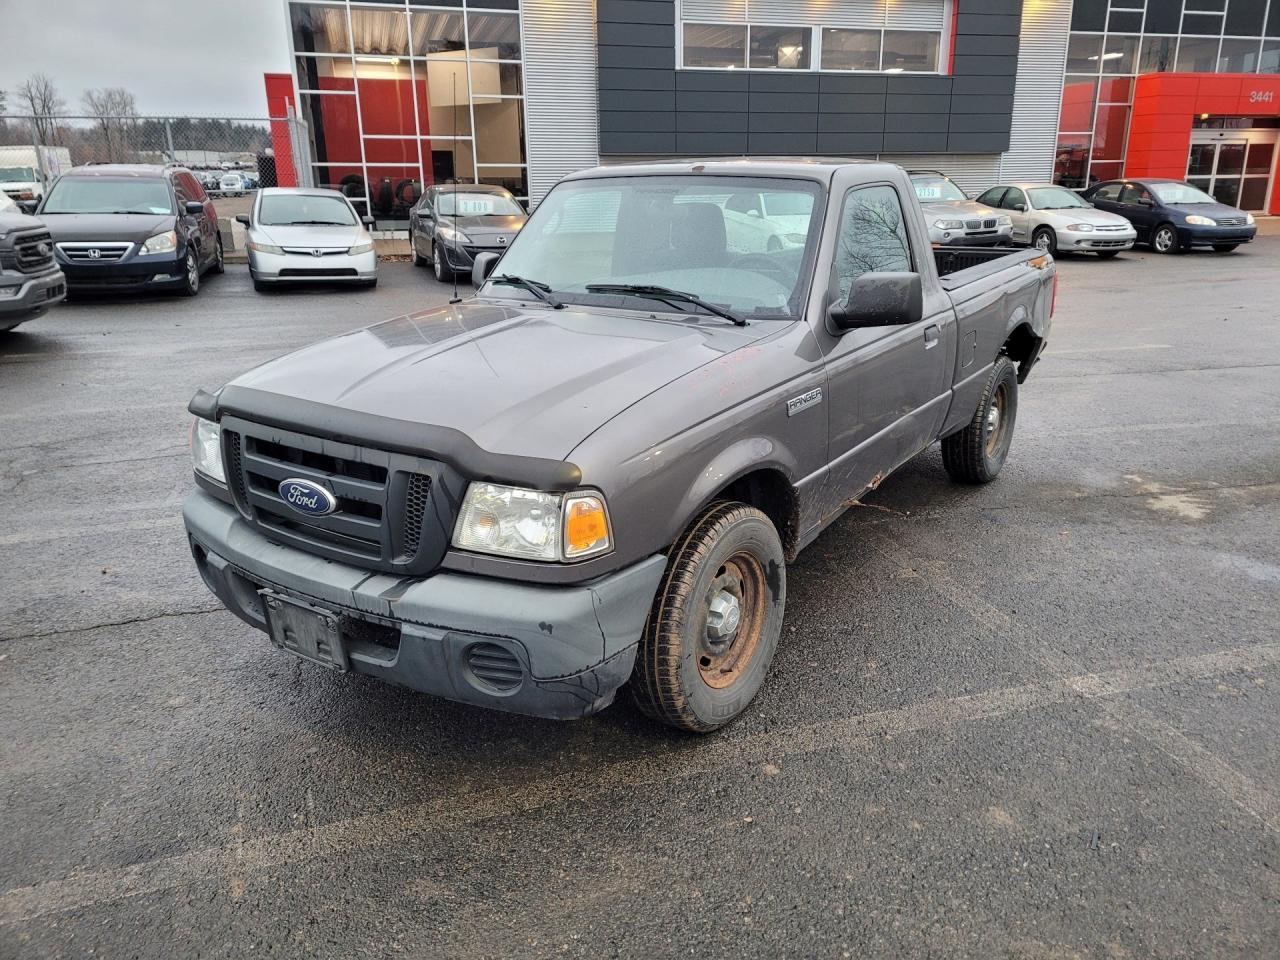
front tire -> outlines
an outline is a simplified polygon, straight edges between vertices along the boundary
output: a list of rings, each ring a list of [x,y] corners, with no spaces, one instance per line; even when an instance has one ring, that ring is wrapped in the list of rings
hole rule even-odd
[[[1053,229],[1046,227],[1040,227],[1033,233],[1032,245],[1036,248],[1048,254],[1052,255],[1057,253],[1057,243],[1056,234]]]
[[[984,484],[995,479],[1007,458],[1012,439],[1017,410],[1017,367],[1008,357],[1001,355],[992,370],[973,418],[963,429],[944,438],[941,443],[944,467],[953,480],[963,483]]]
[[[435,279],[439,282],[443,283],[452,280],[454,272],[449,266],[444,254],[438,242],[433,244],[433,268]]]
[[[180,291],[183,296],[190,297],[196,296],[200,287],[200,270],[198,253],[194,246],[189,245],[184,265],[184,281]]]
[[[764,513],[743,503],[721,501],[700,514],[671,549],[667,567],[646,624],[630,684],[633,699],[642,713],[681,730],[702,733],[721,728],[743,712],[761,687],[779,639],[785,608],[786,572],[783,548],[775,527]]]
[[[1162,254],[1176,254],[1180,252],[1180,243],[1176,228],[1166,223],[1157,227],[1152,236],[1151,246],[1155,252]]]
[[[225,263],[223,243],[220,234],[216,243],[214,262],[210,268],[210,272],[217,275],[225,274]]]

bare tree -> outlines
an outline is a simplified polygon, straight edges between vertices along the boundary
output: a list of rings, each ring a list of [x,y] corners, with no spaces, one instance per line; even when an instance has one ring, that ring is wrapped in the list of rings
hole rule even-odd
[[[110,162],[120,162],[126,160],[132,143],[134,129],[137,124],[136,100],[133,94],[124,88],[113,87],[86,91],[82,97],[82,103],[87,113],[94,117],[100,155],[98,159]]]
[[[59,126],[56,115],[65,109],[66,104],[50,77],[42,73],[35,73],[26,79],[15,91],[19,102],[25,106],[34,119],[36,135],[39,143],[48,145],[58,142]]]

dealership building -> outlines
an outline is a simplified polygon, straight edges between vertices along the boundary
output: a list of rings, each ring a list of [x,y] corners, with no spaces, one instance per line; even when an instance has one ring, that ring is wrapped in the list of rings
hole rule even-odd
[[[292,73],[265,77],[271,115],[298,117],[292,137],[277,131],[276,152],[281,182],[333,186],[364,203],[384,227],[400,226],[424,186],[451,180],[500,184],[535,204],[564,174],[601,163],[663,157],[812,156],[874,157],[948,173],[971,193],[1009,179],[1053,180],[1075,188],[1120,176],[1185,178],[1220,199],[1258,213],[1280,214],[1280,0],[487,0],[286,2]]]

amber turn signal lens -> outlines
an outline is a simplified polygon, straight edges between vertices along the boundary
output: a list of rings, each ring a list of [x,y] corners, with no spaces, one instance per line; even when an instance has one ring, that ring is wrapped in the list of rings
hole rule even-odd
[[[607,550],[610,545],[610,534],[608,520],[602,499],[592,496],[581,496],[568,501],[566,506],[564,552],[566,557],[571,558]]]

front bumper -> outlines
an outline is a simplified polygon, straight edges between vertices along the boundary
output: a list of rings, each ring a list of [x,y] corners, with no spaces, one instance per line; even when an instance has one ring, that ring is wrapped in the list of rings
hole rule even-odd
[[[489,252],[501,255],[508,248],[504,246],[486,246],[474,244],[447,245],[440,241],[436,248],[445,250],[445,261],[454,272],[465,273],[470,273],[476,256],[480,253]]]
[[[1257,231],[1256,225],[1226,227],[1222,226],[1213,227],[1205,226],[1184,225],[1177,227],[1180,244],[1184,247],[1190,247],[1248,243],[1255,238]]]
[[[71,262],[59,252],[57,257],[59,266],[65,275],[68,288],[77,291],[93,291],[171,289],[185,284],[185,248],[179,257],[172,254],[156,255],[140,255],[131,250],[122,260],[99,263]]]
[[[419,580],[373,573],[271,542],[251,528],[234,508],[196,490],[185,501],[183,514],[192,551],[204,582],[229,609],[256,629],[267,630],[260,590],[266,589],[340,616],[348,669],[440,697],[511,712],[560,719],[587,716],[608,706],[631,671],[642,630],[667,560],[661,554],[587,584],[549,587],[443,572]],[[513,687],[497,687],[474,668],[473,655],[480,646],[498,647],[520,678]]]
[[[1009,226],[991,230],[969,231],[943,231],[933,226],[929,226],[931,244],[943,246],[986,246],[1009,245],[1013,228]]]
[[[44,313],[48,307],[64,300],[66,291],[66,282],[62,271],[55,267],[47,272],[33,276],[5,273],[0,275],[0,331]]]
[[[1056,231],[1058,250],[1067,251],[1094,252],[1111,250],[1120,251],[1131,249],[1136,240],[1136,231],[1132,230],[1125,231],[1083,232],[1060,229]]]
[[[260,282],[275,283],[322,282],[363,282],[375,279],[377,275],[377,257],[374,251],[353,255],[344,252],[319,256],[300,253],[273,254],[250,250],[248,254],[249,266],[255,278]]]

